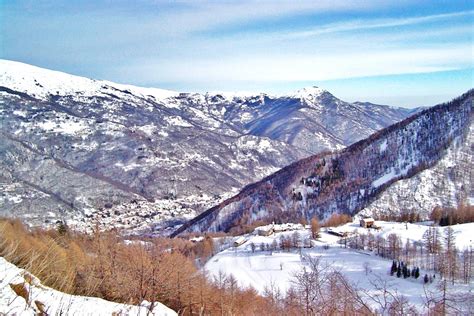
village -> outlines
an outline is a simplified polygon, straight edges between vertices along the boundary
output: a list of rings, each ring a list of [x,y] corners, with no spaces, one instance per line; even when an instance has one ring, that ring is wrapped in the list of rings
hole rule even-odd
[[[270,236],[274,234],[288,232],[298,232],[304,230],[310,230],[312,225],[305,225],[298,223],[291,223],[277,224],[273,223],[267,225],[256,227],[254,230],[253,235],[264,236]],[[344,227],[324,227],[321,232],[343,238],[347,238],[354,235],[354,231],[349,230],[347,227],[343,226]],[[362,217],[359,221],[359,227],[373,230],[380,231],[383,227],[377,226],[375,220],[371,217]],[[248,239],[248,237],[240,236],[233,242],[233,246],[236,247],[243,245]],[[189,240],[193,241],[193,242],[202,240],[203,237],[195,237]],[[300,242],[298,247],[311,247],[310,244],[305,244]]]
[[[394,297],[403,296],[407,304],[422,312],[426,307],[427,295],[439,295],[437,286],[448,279],[443,277],[437,260],[444,260],[446,251],[452,251],[441,247],[436,254],[427,250],[430,246],[427,241],[435,230],[441,237],[451,230],[455,238],[458,265],[447,283],[443,283],[453,295],[468,295],[471,287],[472,271],[469,265],[473,258],[472,245],[472,223],[455,225],[447,228],[436,226],[431,222],[408,223],[402,222],[377,221],[369,217],[362,217],[337,227],[322,227],[314,239],[310,225],[289,223],[268,225],[256,227],[253,232],[239,236],[215,238],[215,243],[225,245],[205,263],[203,269],[209,274],[211,279],[225,276],[233,276],[240,286],[255,288],[261,295],[267,295],[270,288],[277,292],[286,293],[294,283],[294,276],[308,265],[308,260],[317,260],[324,271],[337,271],[362,293],[366,293],[375,285],[382,287],[390,285],[386,290]],[[377,301],[371,301],[370,295],[365,297],[375,310],[382,310]]]

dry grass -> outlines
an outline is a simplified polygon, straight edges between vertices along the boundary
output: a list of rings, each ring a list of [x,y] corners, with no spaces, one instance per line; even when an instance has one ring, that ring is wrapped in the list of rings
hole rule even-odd
[[[259,296],[252,290],[229,288],[227,284],[217,286],[200,273],[194,264],[196,256],[209,256],[212,251],[212,239],[208,237],[203,243],[195,244],[181,239],[153,239],[144,245],[139,243],[128,245],[124,244],[117,233],[112,232],[87,235],[74,234],[70,232],[63,234],[50,230],[28,230],[17,220],[0,220],[0,256],[37,276],[44,285],[72,294],[100,297],[117,302],[137,304],[144,300],[161,302],[184,315],[201,314],[268,315],[277,312],[265,298]],[[25,280],[32,283],[36,280],[25,273]],[[22,292],[20,286],[15,286],[20,294],[28,297],[27,293]],[[36,305],[41,312],[41,307]]]
[[[2,221],[0,224],[0,255],[9,261],[27,270],[42,280],[47,285],[68,293],[72,293],[74,288],[75,274],[77,262],[74,257],[74,252],[68,249],[68,244],[62,245],[61,237],[52,235],[45,232],[30,233],[26,229],[19,221]]]

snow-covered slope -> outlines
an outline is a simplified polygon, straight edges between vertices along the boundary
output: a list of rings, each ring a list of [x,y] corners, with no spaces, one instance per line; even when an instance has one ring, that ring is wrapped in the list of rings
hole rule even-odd
[[[432,210],[437,206],[445,208],[454,208],[461,204],[474,204],[474,170],[473,166],[474,158],[474,127],[471,123],[467,135],[455,139],[442,158],[434,166],[419,173],[410,178],[398,181],[392,185],[359,213],[370,216],[375,216],[400,214],[401,212],[412,211],[424,218],[428,218]]]
[[[0,149],[0,184],[2,191],[0,198],[0,215],[21,217],[33,224],[54,223],[59,220],[73,220],[77,225],[86,226],[93,221],[134,229],[157,225],[178,223],[221,201],[247,184],[256,181],[297,160],[323,150],[339,149],[411,114],[410,110],[375,105],[365,106],[343,102],[321,88],[308,88],[288,96],[272,96],[264,94],[194,93],[180,93],[151,88],[143,88],[84,78],[10,61],[0,60],[0,110],[1,116]]]
[[[254,287],[259,293],[264,294],[266,289],[279,290],[283,296],[290,287],[295,285],[295,274],[308,265],[304,259],[304,255],[320,258],[320,268],[326,272],[333,270],[340,272],[347,278],[352,286],[358,290],[369,305],[375,310],[380,307],[371,300],[368,296],[382,295],[381,288],[375,288],[375,284],[381,287],[380,281],[386,282],[386,290],[403,296],[421,312],[425,311],[425,294],[431,291],[438,291],[436,283],[424,285],[423,278],[416,279],[410,278],[406,279],[388,275],[392,260],[378,256],[374,252],[343,247],[340,237],[330,234],[324,228],[320,234],[320,238],[312,241],[313,248],[300,248],[287,250],[267,250],[274,243],[278,248],[283,237],[293,239],[296,231],[300,242],[310,237],[310,229],[301,229],[293,231],[275,233],[269,236],[259,236],[254,233],[234,238],[242,238],[246,241],[241,246],[228,248],[216,254],[206,263],[205,268],[209,273],[210,278],[218,278],[220,273],[233,276],[237,281],[239,286]],[[382,236],[386,241],[392,233],[398,235],[404,245],[409,240],[412,244],[423,245],[423,234],[431,227],[422,223],[410,224],[391,222],[376,222],[381,230],[370,230],[360,227],[356,221],[333,229],[342,232],[365,234],[371,233],[374,239]],[[474,223],[452,226],[458,251],[469,249]],[[458,282],[452,287],[455,291],[467,293],[472,290],[473,282],[466,284]],[[419,260],[411,259],[410,266],[419,264]],[[434,274],[430,270],[420,270],[422,277],[425,273]],[[256,246],[252,252],[252,244]],[[436,228],[441,232],[443,228]],[[261,251],[262,245],[265,250]]]
[[[323,153],[304,159],[284,168],[259,182],[249,185],[237,195],[210,209],[191,220],[176,231],[175,235],[187,230],[206,231],[224,231],[245,226],[259,220],[268,221],[297,221],[303,218],[308,220],[314,216],[323,218],[335,212],[353,214],[364,208],[396,181],[413,177],[426,169],[434,166],[443,159],[454,158],[450,165],[459,165],[458,172],[454,172],[446,186],[450,190],[431,190],[433,203],[429,207],[441,200],[450,200],[460,203],[467,203],[472,197],[472,153],[472,126],[473,115],[472,106],[473,90],[452,101],[427,109],[401,122],[395,124],[338,152]],[[441,176],[426,180],[426,186],[442,188],[436,181],[444,178]],[[412,203],[412,199],[407,199],[406,204],[398,205],[397,212],[402,207],[416,208],[416,203]],[[437,172],[437,168],[427,170],[425,175],[429,172]],[[402,191],[399,199],[405,198]],[[389,191],[386,198],[392,198]]]
[[[160,99],[164,99],[168,97],[177,96],[178,92],[154,88],[145,88],[128,85],[119,84],[102,80],[94,80],[57,71],[49,70],[34,66],[18,62],[0,59],[0,81],[1,85],[15,91],[23,92],[35,98],[47,100],[52,95],[66,96],[79,94],[83,97],[105,96],[116,91],[128,91],[133,94],[143,97],[151,96]]]
[[[0,257],[0,314],[3,315],[145,315],[153,315],[166,316],[177,315],[177,313],[159,302],[154,302],[151,310],[151,302],[144,302],[139,306],[115,303],[98,298],[70,295],[52,289],[41,284],[41,281],[26,271],[18,268],[14,265],[8,262],[2,257]]]

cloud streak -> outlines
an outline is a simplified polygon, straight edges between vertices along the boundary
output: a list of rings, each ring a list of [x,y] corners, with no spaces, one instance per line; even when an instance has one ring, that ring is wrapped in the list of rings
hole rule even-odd
[[[411,17],[392,19],[362,20],[340,23],[335,23],[316,27],[310,30],[291,32],[286,34],[287,37],[294,38],[302,38],[311,37],[324,34],[332,33],[347,32],[363,30],[377,29],[412,25],[432,22],[468,16],[474,16],[474,10],[459,12],[452,13],[431,15],[425,16]]]
[[[469,66],[472,58],[470,47],[465,45],[461,45],[450,48],[416,49],[405,49],[385,51],[345,53],[341,52],[333,54],[317,55],[300,55],[296,57],[292,55],[281,55],[270,58],[263,54],[258,55],[250,54],[243,56],[231,56],[220,59],[209,59],[173,60],[165,62],[141,61],[134,65],[127,67],[128,71],[133,70],[131,75],[149,73],[151,81],[154,73],[162,73],[169,81],[182,82],[207,82],[213,84],[221,82],[280,82],[329,80],[346,78],[414,73],[421,73],[461,69]]]

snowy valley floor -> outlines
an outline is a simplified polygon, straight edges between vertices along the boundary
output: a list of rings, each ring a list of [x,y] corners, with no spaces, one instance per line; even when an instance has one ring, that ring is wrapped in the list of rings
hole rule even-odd
[[[398,278],[389,274],[392,260],[383,258],[371,252],[346,248],[338,242],[340,238],[322,231],[321,236],[317,241],[313,241],[313,248],[293,249],[289,252],[281,250],[273,251],[260,251],[260,244],[272,244],[273,240],[279,241],[282,235],[289,237],[293,235],[294,231],[277,233],[269,236],[259,236],[255,234],[245,235],[246,242],[237,247],[230,247],[213,256],[204,267],[209,273],[211,277],[217,277],[221,271],[227,275],[233,275],[241,286],[251,286],[263,295],[265,287],[276,286],[283,294],[294,283],[294,274],[302,269],[306,265],[303,254],[321,258],[322,266],[341,272],[362,295],[374,310],[378,308],[377,304],[367,297],[382,294],[374,288],[374,283],[383,286],[384,281],[389,291],[405,296],[418,310],[423,311],[426,298],[425,291],[437,293],[437,282],[429,283],[425,286],[423,276],[427,273],[432,275],[434,272],[421,269],[419,278]],[[404,244],[408,238],[411,242],[421,242],[423,234],[430,227],[422,223],[417,224],[393,223],[389,222],[376,222],[383,228],[379,231],[370,230],[375,235],[380,235],[386,237],[392,233],[397,233]],[[474,223],[453,226],[457,246],[461,251],[472,245],[474,237]],[[449,288],[458,293],[472,293],[474,289],[472,279],[469,284],[457,283]],[[352,232],[357,231],[361,234],[369,232],[354,222],[336,228],[341,232]],[[298,231],[302,239],[309,237],[309,229],[302,229]],[[252,253],[252,242],[257,248]]]

